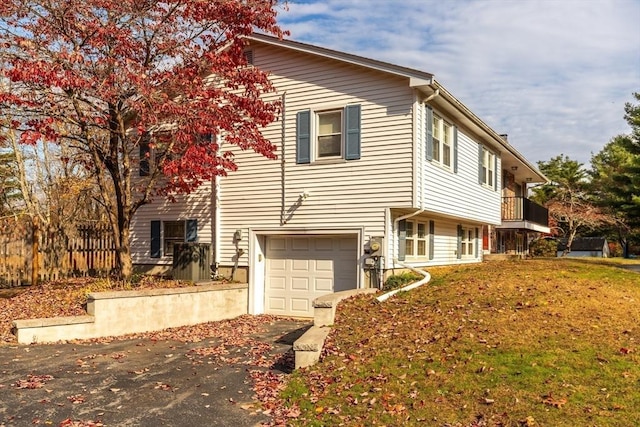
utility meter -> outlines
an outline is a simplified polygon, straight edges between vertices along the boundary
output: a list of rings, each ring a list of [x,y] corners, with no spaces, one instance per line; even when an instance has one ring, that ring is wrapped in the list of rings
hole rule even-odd
[[[378,257],[382,255],[383,249],[383,238],[381,237],[373,237],[370,239],[369,246],[369,250],[368,252],[369,256],[374,257]]]

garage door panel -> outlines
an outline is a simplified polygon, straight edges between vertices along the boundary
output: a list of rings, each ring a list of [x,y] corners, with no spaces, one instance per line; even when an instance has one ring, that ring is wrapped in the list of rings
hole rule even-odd
[[[334,264],[333,260],[316,260],[315,263],[315,271],[318,272],[324,272],[333,273],[334,269]]]
[[[265,295],[265,305],[269,314],[313,317],[312,300],[328,293],[357,288],[357,237],[351,236],[267,236]]]
[[[310,290],[309,283],[310,282],[308,277],[293,277],[291,281],[291,289],[297,291],[308,291]]]
[[[307,259],[295,259],[291,260],[287,260],[291,262],[292,267],[292,271],[302,271],[307,272],[309,269],[309,260]]]
[[[345,238],[340,238],[338,241],[339,249],[346,252],[353,253],[353,239]]]
[[[314,239],[314,249],[318,251],[333,251],[334,247],[334,239],[330,238],[316,238],[318,239]]]
[[[268,297],[268,302],[267,306],[269,311],[272,312],[285,312],[286,304],[286,299],[283,297],[270,297],[269,299]]]
[[[284,238],[273,237],[268,239],[268,251],[286,251],[286,244],[287,240]]]
[[[286,277],[272,276],[271,275],[270,286],[273,289],[281,290],[285,290],[286,288]]]
[[[291,240],[291,246],[294,251],[308,251],[309,249],[309,239],[307,238],[295,238]]]
[[[270,264],[270,268],[272,272],[279,271],[277,272],[282,272],[286,271],[286,260],[284,259],[272,259]]]
[[[300,315],[306,315],[312,308],[310,302],[307,298],[291,298],[291,311]]]
[[[329,293],[333,292],[334,282],[334,280],[330,278],[318,278],[314,281],[315,283],[314,289],[316,292],[320,292]]]

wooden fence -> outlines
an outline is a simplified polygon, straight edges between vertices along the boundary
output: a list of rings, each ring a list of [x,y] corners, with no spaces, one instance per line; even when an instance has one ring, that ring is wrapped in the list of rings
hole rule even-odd
[[[36,243],[33,238],[33,229],[29,223],[24,221],[13,221],[9,223],[0,224],[0,288],[4,288],[31,284],[33,273],[37,274],[38,281],[58,280],[65,277],[98,276],[105,276],[115,271],[117,261],[112,231],[109,227],[93,225],[80,225],[67,234],[42,231]],[[36,249],[37,256],[32,255]]]

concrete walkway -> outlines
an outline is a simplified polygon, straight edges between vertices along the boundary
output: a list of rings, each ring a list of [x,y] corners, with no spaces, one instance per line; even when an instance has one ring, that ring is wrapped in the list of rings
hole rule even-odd
[[[640,263],[636,264],[624,265],[622,267],[626,269],[640,273]]]
[[[94,425],[99,422],[106,426],[253,426],[269,420],[257,407],[248,370],[265,370],[269,368],[256,366],[252,354],[264,343],[273,346],[265,359],[278,361],[273,368],[276,372],[289,371],[293,368],[292,344],[306,329],[309,324],[295,321],[279,321],[266,326],[264,331],[254,336],[252,348],[227,346],[219,340],[211,339],[196,343],[185,343],[169,341],[154,341],[147,339],[116,341],[106,344],[62,344],[23,346],[0,346],[0,426],[60,425],[67,420],[86,423],[73,425]]]

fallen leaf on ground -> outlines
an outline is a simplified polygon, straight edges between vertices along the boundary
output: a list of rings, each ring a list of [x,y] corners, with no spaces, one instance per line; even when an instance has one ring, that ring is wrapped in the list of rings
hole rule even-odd
[[[12,385],[20,389],[35,389],[42,388],[46,383],[54,378],[53,376],[49,375],[32,375],[28,375],[26,380],[19,380]]]
[[[559,399],[553,398],[552,394],[544,397],[543,403],[547,405],[555,407],[560,409],[561,407],[567,403],[567,399],[565,398],[557,398]]]

